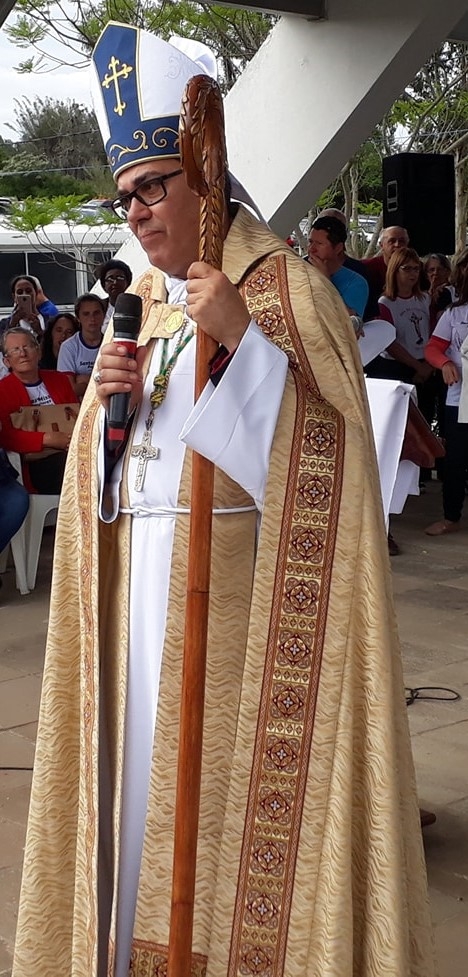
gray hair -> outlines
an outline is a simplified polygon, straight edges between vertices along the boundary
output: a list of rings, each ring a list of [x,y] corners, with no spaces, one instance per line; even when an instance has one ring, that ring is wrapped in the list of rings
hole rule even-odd
[[[407,229],[400,225],[390,225],[390,226],[383,228],[380,233],[378,241],[379,246],[381,246],[386,235],[388,231],[394,230],[396,227],[400,230],[405,232],[406,238],[406,247],[408,244],[410,239]]]
[[[5,348],[6,339],[11,335],[23,335],[33,340],[35,345],[39,347],[40,344],[35,333],[34,334],[33,330],[22,326],[15,326],[6,330],[2,338],[2,351],[3,355],[7,355]]]

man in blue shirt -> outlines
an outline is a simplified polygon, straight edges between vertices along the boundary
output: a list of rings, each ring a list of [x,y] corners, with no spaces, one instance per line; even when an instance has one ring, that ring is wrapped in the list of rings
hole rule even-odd
[[[308,249],[308,261],[329,278],[339,292],[350,314],[362,317],[367,302],[369,291],[368,284],[364,277],[344,265],[346,255],[344,246],[347,235],[346,226],[342,221],[334,217],[320,216],[313,223],[309,234]]]

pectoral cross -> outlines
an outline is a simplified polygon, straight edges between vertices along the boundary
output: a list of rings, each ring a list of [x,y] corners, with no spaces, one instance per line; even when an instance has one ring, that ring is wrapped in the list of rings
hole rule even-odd
[[[159,448],[151,445],[151,429],[146,429],[141,443],[132,447],[130,455],[139,459],[137,467],[135,483],[135,491],[139,492],[142,491],[146,474],[146,468],[148,461],[159,458]]]
[[[108,67],[112,74],[106,75],[102,82],[102,87],[109,88],[110,84],[113,83],[115,89],[116,105],[113,110],[121,117],[126,106],[126,103],[121,100],[119,86],[119,78],[127,78],[129,74],[133,71],[133,67],[124,63],[118,72],[116,69],[121,62],[112,55]]]

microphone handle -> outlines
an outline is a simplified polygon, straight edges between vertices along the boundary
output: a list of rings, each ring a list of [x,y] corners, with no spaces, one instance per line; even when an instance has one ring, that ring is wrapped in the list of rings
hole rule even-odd
[[[122,393],[113,394],[110,398],[109,408],[107,418],[107,438],[110,443],[121,442],[122,438],[122,434],[125,430],[128,417],[128,409],[130,401],[130,393]],[[130,358],[134,358],[136,353],[137,343],[135,338],[130,338],[128,335],[121,337],[114,335],[114,343],[125,347]]]
[[[128,410],[130,399],[130,393],[117,393],[112,395],[110,401],[107,419],[108,432],[108,436],[111,441],[113,440],[112,431],[124,431],[126,426],[128,417]],[[117,440],[122,440],[118,436]]]

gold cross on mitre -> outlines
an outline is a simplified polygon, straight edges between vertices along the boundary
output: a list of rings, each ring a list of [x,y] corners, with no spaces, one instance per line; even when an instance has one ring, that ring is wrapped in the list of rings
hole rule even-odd
[[[115,88],[116,104],[114,111],[121,117],[126,106],[126,102],[122,101],[120,95],[119,82],[119,78],[127,78],[129,74],[133,71],[133,67],[123,63],[120,70],[116,70],[121,61],[113,56],[108,64],[108,68],[111,73],[110,75],[106,75],[102,82],[102,87],[108,89],[111,83],[113,83]]]

